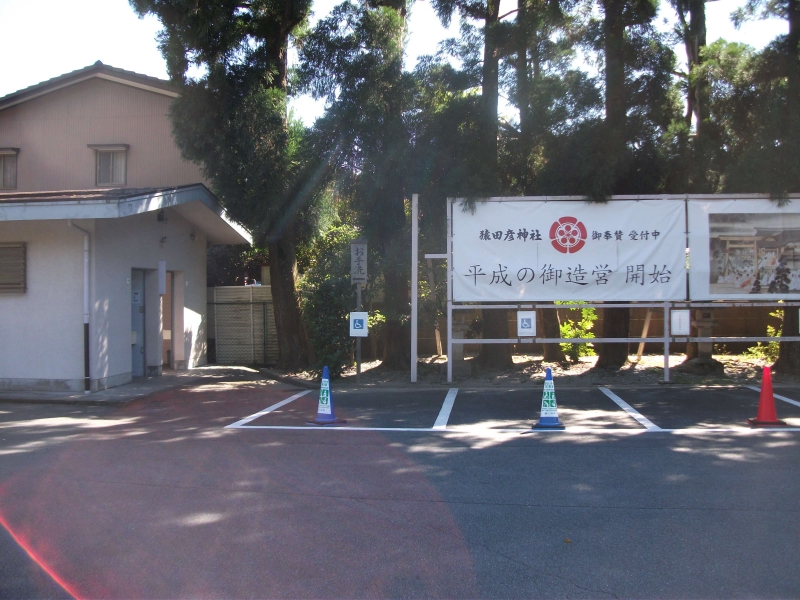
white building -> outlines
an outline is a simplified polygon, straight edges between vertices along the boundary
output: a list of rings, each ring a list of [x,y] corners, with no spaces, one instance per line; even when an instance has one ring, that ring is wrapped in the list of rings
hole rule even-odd
[[[206,363],[206,249],[211,244],[243,244],[251,241],[247,231],[228,220],[196,166],[182,160],[172,138],[167,112],[175,94],[166,82],[98,64],[0,98],[0,385],[0,390],[98,390],[130,382],[134,376],[159,375],[163,367],[189,368]]]

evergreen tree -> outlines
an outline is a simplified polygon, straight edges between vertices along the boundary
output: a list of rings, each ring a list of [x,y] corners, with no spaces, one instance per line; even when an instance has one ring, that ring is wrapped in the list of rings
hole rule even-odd
[[[288,124],[286,106],[288,36],[304,21],[310,10],[310,0],[254,0],[244,4],[234,0],[130,0],[139,15],[155,14],[164,27],[159,40],[171,80],[181,93],[171,108],[174,136],[185,158],[199,163],[215,191],[232,216],[253,230],[257,240],[268,243],[272,289],[281,367],[296,368],[307,363],[307,342],[295,293],[296,265],[296,244],[310,218],[299,215],[309,199],[302,191],[302,128]],[[204,68],[204,74],[196,78],[188,77],[189,66]]]
[[[311,31],[298,39],[300,63],[297,74],[298,89],[310,91],[317,98],[325,98],[330,103],[325,115],[315,126],[314,137],[319,148],[334,148],[331,174],[349,194],[350,202],[362,231],[381,257],[380,271],[384,282],[386,302],[383,364],[390,367],[408,366],[410,353],[406,324],[409,311],[408,234],[405,200],[409,195],[409,167],[410,135],[406,119],[412,95],[412,80],[402,69],[406,11],[404,2],[374,4],[345,2],[337,7]]]

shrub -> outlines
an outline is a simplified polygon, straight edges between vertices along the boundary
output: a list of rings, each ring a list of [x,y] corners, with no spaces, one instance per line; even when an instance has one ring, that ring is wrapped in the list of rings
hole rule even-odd
[[[309,336],[309,340],[317,359],[314,370],[320,372],[323,366],[328,366],[331,377],[339,377],[344,369],[351,364],[351,352],[353,342],[349,335],[348,313],[355,308],[356,292],[350,281],[350,240],[357,238],[357,231],[352,227],[341,225],[332,228],[311,245],[309,262],[298,287],[304,319]]]
[[[584,308],[580,310],[581,317],[577,321],[569,317],[560,323],[560,329],[561,337],[566,338],[595,338],[594,333],[591,331],[597,318],[596,312],[594,308]],[[580,357],[587,356],[594,356],[595,354],[592,344],[586,343],[562,343],[560,345],[562,350],[569,359],[573,362],[578,362]],[[556,302],[556,304],[576,304],[577,302],[564,301],[566,302]],[[569,312],[571,316],[578,309],[574,309]]]
[[[756,346],[749,348],[743,352],[742,356],[746,358],[760,360],[767,362],[776,362],[779,356],[779,341],[771,341],[764,344],[758,341]],[[767,335],[770,337],[780,337],[782,329],[783,313],[781,309],[770,313],[770,316],[779,319],[780,323],[777,328],[770,325],[767,326]]]

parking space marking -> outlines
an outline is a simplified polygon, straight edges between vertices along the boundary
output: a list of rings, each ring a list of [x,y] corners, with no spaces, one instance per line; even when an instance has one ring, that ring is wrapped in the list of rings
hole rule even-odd
[[[772,393],[775,398],[794,405],[800,407],[800,402],[786,397],[781,395],[776,394]],[[748,388],[755,391],[760,393],[762,391],[756,386],[745,386]]]
[[[296,394],[265,409],[238,421],[225,427],[225,429],[232,429],[243,428],[248,423],[264,415],[276,410],[305,395],[309,394],[313,390],[307,390]]]
[[[451,413],[458,390],[457,388],[450,388],[446,396],[441,409],[433,426],[433,430],[442,430],[447,428],[447,424]]]
[[[642,415],[627,403],[609,389],[605,387],[599,387],[600,391],[604,393],[608,397],[618,405],[633,418],[642,425],[649,431],[658,431],[662,429],[657,426],[648,419]]]
[[[511,428],[491,428],[479,426],[455,426],[444,429],[420,428],[372,427],[339,426],[321,427],[297,426],[272,426],[244,425],[235,428],[237,429],[282,430],[307,431],[363,431],[429,433],[485,435],[486,434],[539,434],[543,435],[574,434],[583,434],[638,435],[656,433],[682,435],[726,434],[757,435],[763,435],[787,433],[800,433],[800,427],[777,427],[773,428],[753,427],[707,428],[694,427],[679,429],[668,429],[656,428],[644,429],[598,428],[578,426],[568,427],[564,430],[531,429]]]

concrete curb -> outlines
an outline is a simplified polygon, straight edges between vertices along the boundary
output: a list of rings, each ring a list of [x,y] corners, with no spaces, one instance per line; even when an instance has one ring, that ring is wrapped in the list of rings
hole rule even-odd
[[[319,390],[319,382],[315,382],[284,375],[277,371],[266,368],[262,368],[258,371],[269,379],[298,387],[304,389]]]
[[[125,386],[120,386],[86,395],[73,392],[60,394],[56,392],[0,392],[0,404],[34,404],[88,406],[105,406],[124,407],[137,400],[143,399],[160,392],[174,390],[193,385],[203,380],[203,377],[190,377],[177,381],[173,380],[165,382],[157,380],[162,378],[154,378],[151,384],[145,389],[125,390]]]

